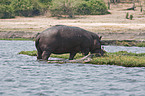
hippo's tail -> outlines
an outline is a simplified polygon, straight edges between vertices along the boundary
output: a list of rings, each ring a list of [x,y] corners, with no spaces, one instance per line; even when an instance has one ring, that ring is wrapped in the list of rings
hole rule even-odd
[[[38,47],[40,38],[39,35],[40,34],[39,32],[36,36],[35,45],[37,49]]]

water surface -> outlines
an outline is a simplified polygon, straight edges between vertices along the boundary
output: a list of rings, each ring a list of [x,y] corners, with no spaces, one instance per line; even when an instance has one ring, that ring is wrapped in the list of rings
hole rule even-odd
[[[145,68],[143,67],[138,68],[134,67],[135,68],[129,68],[118,66],[103,65],[81,64],[72,63],[60,64],[55,63],[53,64],[48,64],[47,62],[41,61],[37,61],[35,57],[25,55],[21,55],[17,52],[23,51],[27,51],[36,50],[33,41],[2,41],[1,39],[0,44],[0,96],[145,96]],[[124,51],[139,53],[145,53],[145,47],[132,47],[112,46],[104,46],[104,49],[109,52]]]

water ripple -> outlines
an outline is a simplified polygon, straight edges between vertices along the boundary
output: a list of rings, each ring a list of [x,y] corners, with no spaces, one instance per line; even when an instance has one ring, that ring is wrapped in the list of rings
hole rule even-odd
[[[35,50],[34,42],[32,41],[2,41],[1,39],[0,44],[4,46],[0,46],[0,83],[0,95],[5,96],[145,96],[145,77],[144,72],[145,74],[145,68],[128,68],[119,66],[107,65],[102,65],[82,64],[74,64],[70,63],[64,64],[49,64],[46,62],[42,61],[38,61],[37,62],[36,57],[34,57],[16,54],[19,52],[25,50],[23,51],[30,50]],[[120,51],[125,50],[135,52],[144,52],[145,54],[145,47],[141,47],[143,48],[135,47],[109,46],[104,46],[105,50],[109,51],[107,52]]]

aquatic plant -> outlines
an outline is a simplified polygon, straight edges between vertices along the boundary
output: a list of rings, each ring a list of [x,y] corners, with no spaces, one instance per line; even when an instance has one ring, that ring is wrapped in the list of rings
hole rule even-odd
[[[121,51],[123,52],[111,53],[112,54],[108,53],[107,52],[107,56],[103,57],[101,57],[93,58],[92,61],[88,62],[89,63],[94,64],[105,65],[103,64],[110,65],[115,65],[129,67],[145,67],[145,56],[144,58],[145,54],[145,53],[140,54],[132,53],[125,52]]]
[[[18,53],[21,54],[32,56],[37,56],[37,51],[35,50],[31,51],[22,51]],[[58,55],[54,54],[51,54],[51,57],[56,58],[63,58],[68,59],[69,58],[69,54],[56,54]],[[83,57],[82,54],[76,54],[76,55],[74,59],[80,58]]]
[[[125,51],[118,51],[120,52],[108,53],[104,53],[106,54],[102,57],[93,57],[91,61],[85,62],[88,63],[92,64],[105,65],[115,65],[129,67],[145,67],[145,53],[141,53],[137,54],[138,53],[133,53]],[[18,54],[23,54],[32,56],[36,56],[37,55],[37,51],[33,50],[35,51],[22,51]],[[52,54],[51,57],[58,58],[63,58],[68,59],[69,55],[70,54],[66,54],[58,55]],[[83,57],[82,54],[78,53],[75,57],[75,59],[81,58]]]
[[[31,51],[22,51],[18,53],[21,54],[32,56],[37,56],[37,51],[35,50]]]

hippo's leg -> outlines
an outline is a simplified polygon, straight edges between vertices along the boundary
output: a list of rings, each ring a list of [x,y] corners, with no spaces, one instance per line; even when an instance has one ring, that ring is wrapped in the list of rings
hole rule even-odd
[[[51,52],[47,51],[43,51],[42,56],[43,61],[44,60],[48,60],[48,59],[51,54]]]
[[[38,50],[37,53],[37,59],[42,59],[42,51]]]
[[[36,46],[37,52],[37,59],[42,59],[42,51],[40,47],[38,46]]]
[[[87,55],[89,54],[89,48],[85,48],[87,49],[82,49],[82,54],[86,56]]]
[[[70,55],[69,60],[73,60],[75,55],[76,55],[76,52],[71,52]]]

